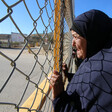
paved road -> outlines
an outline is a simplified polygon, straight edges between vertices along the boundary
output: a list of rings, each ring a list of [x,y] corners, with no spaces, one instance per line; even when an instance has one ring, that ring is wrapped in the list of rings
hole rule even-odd
[[[20,101],[24,91],[28,83],[28,81],[25,76],[16,70],[15,69],[11,77],[0,94],[0,102],[10,103],[19,104]],[[22,54],[16,61],[16,67],[21,70],[21,71],[27,75],[29,75],[31,72],[35,63],[34,55],[32,54],[27,53],[27,50],[25,50]],[[38,59],[37,59],[40,64],[36,64],[35,68],[31,75],[30,76],[31,82],[32,80],[35,84],[36,83],[40,80],[40,83],[45,77],[44,73],[41,78],[41,80],[40,77],[42,73],[42,71],[41,69],[45,70],[43,71],[48,71],[49,65],[47,60],[45,64],[46,56],[41,54],[42,55],[38,55]],[[7,59],[0,55],[0,89],[1,89],[11,73],[14,67],[11,66],[11,62]],[[18,49],[0,49],[0,51],[9,57],[10,59],[15,60],[18,55],[20,52],[20,50]],[[27,90],[23,99],[20,105],[22,105],[35,89],[35,85],[33,83],[29,83]],[[15,107],[10,105],[1,105],[0,103],[0,112],[16,112]],[[41,64],[45,66],[43,67],[45,68],[41,68],[40,63]],[[49,59],[51,59],[51,56],[48,56]]]

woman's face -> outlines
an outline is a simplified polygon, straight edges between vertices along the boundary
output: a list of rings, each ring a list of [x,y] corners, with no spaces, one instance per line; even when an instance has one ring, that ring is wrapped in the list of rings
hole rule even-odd
[[[71,31],[73,38],[72,42],[72,46],[75,47],[77,56],[79,59],[85,59],[86,57],[87,46],[87,42],[86,39],[85,39],[75,32],[76,31],[71,30]]]

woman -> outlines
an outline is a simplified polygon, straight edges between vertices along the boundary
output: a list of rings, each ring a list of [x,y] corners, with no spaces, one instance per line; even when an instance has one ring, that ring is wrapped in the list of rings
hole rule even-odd
[[[71,32],[73,37],[72,45],[76,48],[76,53],[78,58],[80,58],[84,60],[79,67],[75,75],[70,76],[72,75],[66,74],[66,75],[70,81],[67,87],[66,91],[64,91],[63,83],[62,80],[62,76],[56,71],[54,71],[54,73],[51,78],[51,82],[53,95],[53,104],[55,112],[112,112],[112,21],[107,15],[102,12],[98,10],[90,10],[78,16],[73,22],[73,24],[71,28]],[[64,68],[65,70],[65,65]]]

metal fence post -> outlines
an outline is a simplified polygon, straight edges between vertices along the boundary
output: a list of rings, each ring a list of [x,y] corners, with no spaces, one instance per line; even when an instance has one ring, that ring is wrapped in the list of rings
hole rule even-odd
[[[59,53],[60,41],[59,43],[60,37],[60,2],[61,4],[60,0],[55,0],[55,9],[54,22],[54,69],[58,71],[59,71]]]

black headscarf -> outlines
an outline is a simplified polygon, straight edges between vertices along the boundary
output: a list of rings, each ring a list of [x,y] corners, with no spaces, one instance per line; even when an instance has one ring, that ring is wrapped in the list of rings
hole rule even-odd
[[[87,58],[90,57],[95,54],[99,51],[104,48],[107,43],[112,40],[112,19],[110,18],[104,13],[98,10],[91,10],[89,11],[88,11],[78,16],[78,17],[74,19],[73,24],[70,30],[73,30],[77,32],[80,36],[84,37],[87,41]]]

